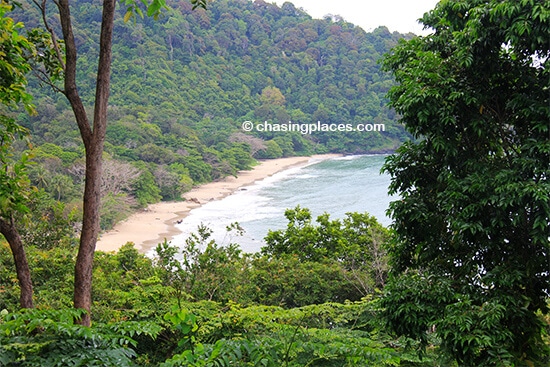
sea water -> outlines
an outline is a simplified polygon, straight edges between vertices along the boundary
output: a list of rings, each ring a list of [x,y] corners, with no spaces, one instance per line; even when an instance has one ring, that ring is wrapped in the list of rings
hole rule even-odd
[[[288,222],[284,215],[285,210],[294,208],[298,205],[311,211],[313,219],[325,212],[329,214],[331,219],[342,219],[350,212],[366,212],[376,217],[381,224],[387,226],[392,223],[386,215],[389,203],[396,197],[390,197],[387,192],[390,181],[389,175],[380,173],[386,155],[365,155],[363,156],[350,156],[327,159],[318,162],[312,161],[309,165],[287,169],[239,190],[233,194],[220,200],[210,202],[192,210],[177,227],[183,232],[171,240],[172,245],[182,246],[190,233],[195,232],[202,223],[213,231],[212,237],[221,245],[232,243],[238,243],[244,252],[257,252],[265,245],[264,238],[270,230],[284,229]],[[244,230],[244,234],[240,236],[233,232],[227,232],[226,227],[236,221]]]

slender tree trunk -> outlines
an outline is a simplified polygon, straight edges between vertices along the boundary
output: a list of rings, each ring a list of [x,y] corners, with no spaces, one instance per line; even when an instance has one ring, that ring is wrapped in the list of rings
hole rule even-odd
[[[69,0],[59,0],[58,5],[62,29],[66,50],[65,81],[64,92],[72,107],[81,135],[85,147],[86,157],[86,177],[83,201],[83,218],[79,249],[75,265],[74,307],[84,309],[88,312],[79,322],[87,326],[91,325],[92,283],[93,259],[100,226],[100,194],[103,150],[107,123],[107,111],[110,83],[110,72],[112,55],[111,51],[116,0],[104,0],[100,41],[100,47],[94,111],[93,126],[89,125],[89,120],[77,90],[76,79],[76,71],[77,51],[72,28],[69,5]]]
[[[16,228],[12,218],[8,221],[0,217],[0,232],[6,239],[10,246],[13,256],[18,280],[20,287],[20,304],[21,308],[34,308],[33,299],[33,289],[30,270],[26,255],[20,235]]]
[[[79,249],[75,265],[74,280],[74,307],[85,309],[87,313],[81,321],[82,324],[89,326],[91,322],[92,288],[92,280],[93,260],[99,229],[100,191],[102,161],[101,160],[102,147],[93,148],[91,149],[86,149],[86,177],[84,195],[83,213],[82,232],[81,232]]]

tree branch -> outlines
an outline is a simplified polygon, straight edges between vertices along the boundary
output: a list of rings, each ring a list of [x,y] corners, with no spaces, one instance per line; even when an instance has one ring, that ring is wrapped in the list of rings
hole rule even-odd
[[[57,3],[59,11],[61,26],[65,43],[65,51],[66,61],[64,69],[65,73],[64,93],[69,101],[73,110],[77,124],[79,128],[85,146],[92,144],[92,130],[84,106],[77,90],[76,77],[77,51],[71,22],[71,18],[69,4],[69,0],[61,0]]]
[[[50,25],[47,19],[46,14],[46,0],[42,0],[39,4],[37,0],[33,0],[33,2],[40,10],[42,17],[42,19],[46,29],[51,36],[55,52],[62,69],[65,70],[65,65],[61,51],[59,45],[56,34],[52,27]],[[53,2],[58,5],[57,1]]]
[[[62,93],[64,94],[64,90],[59,87],[52,82],[49,77],[47,72],[44,70],[40,70],[42,69],[35,68],[34,70],[33,68],[33,73],[39,80],[41,82],[51,87],[55,92]]]

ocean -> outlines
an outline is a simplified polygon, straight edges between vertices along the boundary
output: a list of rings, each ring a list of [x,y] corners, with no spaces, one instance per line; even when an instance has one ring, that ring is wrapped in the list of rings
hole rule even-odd
[[[214,239],[221,245],[232,243],[238,243],[244,252],[258,252],[265,244],[263,240],[269,230],[284,229],[288,222],[284,216],[285,210],[299,206],[310,210],[314,219],[325,212],[329,214],[331,219],[343,219],[348,212],[366,212],[376,217],[381,224],[387,226],[392,222],[386,215],[389,203],[397,198],[388,196],[387,192],[390,181],[389,175],[379,173],[386,155],[364,155],[333,158],[311,163],[305,166],[288,169],[243,188],[235,193],[220,200],[210,202],[191,211],[177,227],[183,232],[173,238],[171,244],[181,246],[190,233],[197,231],[198,226],[202,224],[212,229]],[[245,231],[242,237],[227,231],[225,227],[236,221]]]

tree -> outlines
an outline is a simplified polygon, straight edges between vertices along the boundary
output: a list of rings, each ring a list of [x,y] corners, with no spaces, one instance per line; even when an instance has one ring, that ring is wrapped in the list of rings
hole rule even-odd
[[[18,139],[27,139],[28,132],[2,109],[0,113],[0,160],[1,164],[0,177],[0,232],[6,239],[13,255],[16,271],[21,291],[20,296],[20,307],[25,308],[33,308],[33,289],[30,271],[22,239],[15,222],[14,215],[18,212],[24,212],[28,210],[25,204],[27,197],[29,185],[28,178],[26,174],[26,163],[28,155],[24,155],[19,159],[13,158],[13,142]],[[30,70],[30,66],[26,58],[26,54],[31,54],[35,51],[30,42],[18,32],[22,25],[15,22],[5,14],[11,10],[11,6],[3,2],[0,5],[0,101],[5,109],[14,108],[20,103],[31,113],[33,109],[30,100],[30,96],[25,92],[26,80],[25,74]]]
[[[69,0],[60,0],[55,2],[59,16],[64,49],[64,57],[62,57],[61,45],[57,40],[54,29],[48,22],[48,5],[46,0],[36,3],[40,9],[46,28],[52,35],[53,47],[63,71],[63,83],[62,92],[70,103],[85,149],[85,185],[83,199],[83,216],[80,243],[75,265],[74,307],[88,311],[82,316],[81,323],[89,326],[91,322],[92,286],[92,278],[93,258],[100,227],[100,211],[102,160],[107,124],[107,111],[110,88],[110,79],[112,56],[112,45],[116,0],[103,0],[99,46],[98,66],[95,87],[95,95],[93,116],[90,120],[78,91],[76,74],[77,70],[77,46],[75,41]],[[157,17],[165,6],[165,0],[153,0],[147,3],[147,15]],[[130,0],[124,2],[129,7],[124,20],[130,19],[135,14],[143,15],[137,2]],[[205,0],[190,0],[194,6],[206,7]]]
[[[394,270],[392,283],[386,288],[385,314],[389,324],[396,332],[427,342],[427,331],[434,326],[444,352],[460,366],[547,365],[548,349],[541,340],[542,324],[536,313],[547,314],[550,289],[550,141],[549,137],[550,103],[548,90],[550,45],[547,40],[550,29],[550,3],[546,1],[496,1],[466,0],[461,2],[442,1],[421,20],[435,31],[430,35],[403,42],[385,57],[384,66],[394,74],[397,83],[388,94],[390,102],[417,141],[404,144],[387,162],[384,169],[392,176],[390,192],[401,196],[390,206],[397,238],[390,251]]]
[[[265,150],[268,148],[266,144],[262,139],[249,135],[245,134],[241,132],[231,134],[229,138],[229,142],[234,143],[234,142],[247,144],[250,148],[250,156],[256,157],[257,153]]]
[[[142,172],[137,168],[129,163],[112,159],[103,161],[103,167],[101,189],[101,197],[105,197],[109,193],[116,195],[124,193],[130,193],[133,191],[132,184],[138,179]],[[81,162],[76,162],[69,170],[70,172],[77,181],[83,180],[85,173],[85,165]]]
[[[347,213],[343,220],[330,220],[330,216],[326,212],[316,218],[317,225],[313,225],[311,213],[307,208],[297,207],[285,211],[285,216],[289,221],[285,230],[269,231],[265,239],[266,245],[261,251],[266,255],[277,257],[284,255],[292,255],[302,262],[320,262],[327,261],[337,263],[342,266],[343,274],[358,290],[363,295],[367,295],[384,286],[387,275],[387,252],[385,248],[389,238],[389,232],[375,218],[367,213]]]

